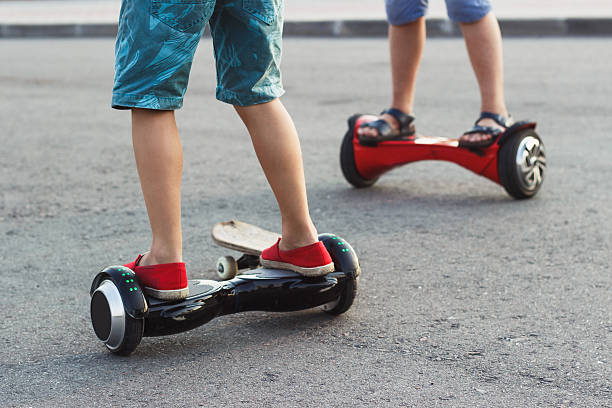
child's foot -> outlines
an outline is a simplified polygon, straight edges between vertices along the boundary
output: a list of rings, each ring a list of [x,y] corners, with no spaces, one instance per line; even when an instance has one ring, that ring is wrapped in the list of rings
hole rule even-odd
[[[465,132],[459,139],[459,147],[476,148],[485,148],[491,146],[497,139],[513,122],[511,116],[506,112],[504,115],[490,112],[481,112],[480,116],[476,121],[472,129]]]
[[[179,300],[188,297],[188,284],[185,265],[184,262],[139,266],[139,264],[145,255],[139,255],[136,260],[123,266],[131,269],[136,275],[146,294],[152,297],[165,300]]]
[[[262,266],[272,268],[290,270],[309,277],[324,275],[334,271],[334,264],[328,252],[322,242],[318,241],[313,244],[286,251],[281,250],[279,246],[281,239],[279,238],[277,242],[271,247],[264,250],[261,255],[260,260]]]
[[[391,108],[382,112],[380,118],[374,121],[362,123],[357,130],[359,140],[363,142],[391,140],[395,140],[404,139],[415,134],[414,116],[409,115],[399,109]]]

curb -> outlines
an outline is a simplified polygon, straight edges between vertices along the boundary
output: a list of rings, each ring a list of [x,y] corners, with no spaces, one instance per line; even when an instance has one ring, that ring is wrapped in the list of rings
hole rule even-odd
[[[612,36],[612,17],[606,18],[526,19],[499,19],[503,37],[538,37],[545,36],[552,37],[575,36]],[[388,25],[385,20],[331,20],[329,21],[287,21],[284,25],[284,36],[289,37],[386,37]],[[117,32],[117,24],[44,24],[40,25],[16,24],[0,24],[0,38],[82,38],[115,37]],[[446,19],[427,19],[427,36],[432,37],[461,37],[459,26]]]

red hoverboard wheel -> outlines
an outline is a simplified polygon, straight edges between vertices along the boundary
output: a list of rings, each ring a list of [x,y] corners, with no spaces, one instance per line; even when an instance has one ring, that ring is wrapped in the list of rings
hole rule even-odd
[[[348,120],[348,129],[342,141],[340,153],[340,163],[343,174],[348,182],[357,188],[363,188],[372,186],[377,181],[379,177],[375,177],[370,179],[364,177],[358,172],[355,161],[355,154],[353,144],[356,120],[363,115],[358,114],[351,116]]]

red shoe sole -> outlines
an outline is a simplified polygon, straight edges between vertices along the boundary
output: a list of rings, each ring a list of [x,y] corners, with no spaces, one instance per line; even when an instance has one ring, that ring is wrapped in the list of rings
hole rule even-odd
[[[335,270],[333,262],[323,266],[315,267],[310,268],[297,266],[290,263],[283,262],[264,259],[260,257],[260,262],[263,267],[271,268],[276,269],[289,270],[300,274],[304,276],[311,277],[323,276],[332,272]]]

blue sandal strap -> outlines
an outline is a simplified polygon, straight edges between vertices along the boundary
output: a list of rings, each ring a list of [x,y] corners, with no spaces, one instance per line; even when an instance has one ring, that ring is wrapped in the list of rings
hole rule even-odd
[[[393,140],[402,140],[415,134],[414,117],[406,114],[398,109],[390,108],[382,112],[381,115],[388,114],[394,117],[398,122],[399,128],[396,132],[384,119],[379,119],[361,124],[360,127],[365,127],[375,129],[379,132],[377,137],[365,137],[359,136],[359,140],[361,144],[371,146],[376,146],[378,142]]]
[[[481,133],[491,135],[495,137],[504,132],[500,129],[487,126],[474,125],[471,129],[465,132],[464,133],[464,134],[468,134]]]
[[[478,133],[489,135],[492,136],[486,140],[474,141],[465,141],[459,140],[459,147],[474,148],[485,148],[490,146],[512,125],[513,121],[510,115],[507,118],[499,114],[483,111],[475,122],[473,128],[463,133],[466,135]],[[504,129],[501,129],[490,126],[484,126],[477,124],[483,119],[491,119]]]
[[[360,126],[362,127],[371,128],[377,130],[379,135],[376,139],[385,138],[389,137],[394,136],[393,129],[385,120],[381,119],[377,119],[377,120],[365,123]]]
[[[507,118],[501,115],[490,112],[484,111],[480,113],[480,117],[475,121],[475,125],[479,125],[478,124],[481,120],[486,118],[494,120],[497,124],[501,126],[506,128],[512,125],[512,118],[510,114]]]
[[[386,114],[390,115],[396,119],[399,125],[399,134],[408,134],[410,131],[414,121],[416,117],[409,115],[398,109],[394,108],[389,108],[381,112],[381,115]]]

